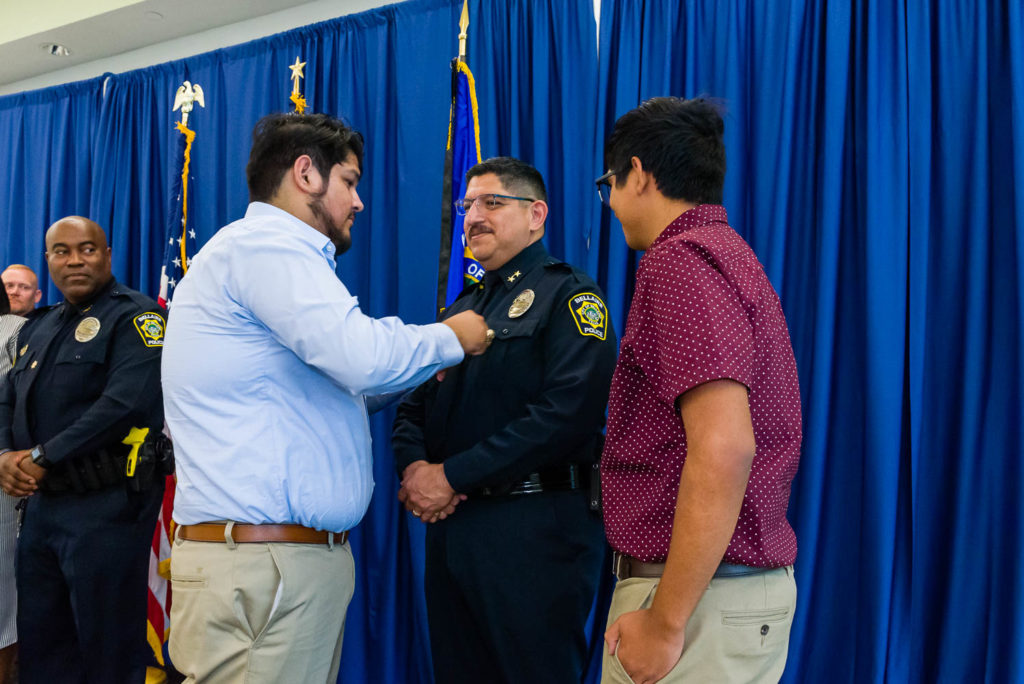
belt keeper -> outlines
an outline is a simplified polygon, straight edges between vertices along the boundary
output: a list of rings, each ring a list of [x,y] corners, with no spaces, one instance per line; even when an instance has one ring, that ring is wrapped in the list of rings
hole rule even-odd
[[[334,547],[334,532],[328,532],[327,540],[327,544],[329,551],[333,551]]]
[[[237,548],[237,544],[234,540],[232,536],[232,532],[234,525],[234,521],[228,521],[225,525],[224,532],[225,542],[230,550],[234,550]]]

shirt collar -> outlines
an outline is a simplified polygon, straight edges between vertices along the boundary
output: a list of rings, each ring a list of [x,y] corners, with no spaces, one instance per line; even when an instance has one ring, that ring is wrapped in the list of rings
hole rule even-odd
[[[527,247],[501,267],[493,271],[488,271],[485,275],[485,286],[490,287],[496,280],[500,280],[504,285],[506,289],[512,289],[524,275],[541,263],[548,257],[548,253],[542,242],[538,240]]]
[[[709,204],[698,205],[683,213],[671,222],[652,243],[649,249],[656,247],[663,242],[688,230],[717,222],[728,224],[727,213],[724,206]]]
[[[65,299],[62,303],[61,317],[64,317],[80,315],[86,312],[98,301],[108,293],[113,290],[117,283],[115,278],[111,277],[109,281],[102,287],[87,301],[79,305],[72,304]]]
[[[322,253],[331,264],[333,269],[335,264],[336,248],[329,238],[313,227],[286,211],[268,203],[260,202],[251,202],[248,207],[245,216],[247,218],[268,216],[285,221],[296,229],[290,232]]]

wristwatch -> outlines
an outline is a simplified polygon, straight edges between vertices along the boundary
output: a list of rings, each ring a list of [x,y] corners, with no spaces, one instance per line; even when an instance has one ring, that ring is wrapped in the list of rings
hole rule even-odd
[[[45,457],[45,451],[42,444],[37,445],[31,450],[30,455],[31,461],[36,465],[43,468],[49,468],[51,464]]]

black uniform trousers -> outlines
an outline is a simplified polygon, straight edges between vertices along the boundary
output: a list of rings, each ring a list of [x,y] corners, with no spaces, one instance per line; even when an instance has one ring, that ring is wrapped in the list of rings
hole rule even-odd
[[[132,684],[144,682],[147,662],[152,658],[146,640],[148,570],[152,538],[163,493],[163,477],[143,492],[128,492],[126,484],[84,494],[38,492],[29,498],[17,549],[18,630],[20,654],[20,684]]]
[[[502,497],[473,497],[461,503],[453,516],[427,527],[425,585],[436,684],[494,683],[569,684],[579,681],[589,658],[584,629],[603,567],[605,541],[601,517],[589,510],[586,491],[558,491]]]

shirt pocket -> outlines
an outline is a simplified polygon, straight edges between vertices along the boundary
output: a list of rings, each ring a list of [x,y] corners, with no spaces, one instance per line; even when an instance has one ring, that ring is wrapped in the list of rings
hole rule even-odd
[[[542,342],[537,338],[541,334],[539,317],[530,319],[505,320],[490,324],[495,333],[495,341],[482,358],[486,359],[489,383],[501,391],[502,395],[511,405],[520,406],[540,392],[543,386],[543,372],[544,364]]]
[[[64,344],[57,354],[55,360],[59,370],[58,378],[64,388],[72,388],[81,393],[92,394],[101,389],[105,385],[106,365],[106,347],[100,339],[84,343],[76,342]]]

